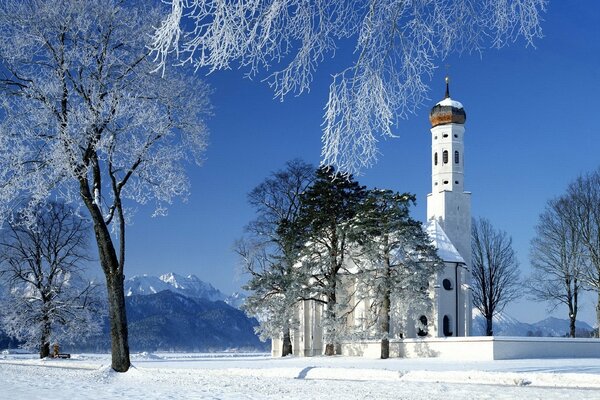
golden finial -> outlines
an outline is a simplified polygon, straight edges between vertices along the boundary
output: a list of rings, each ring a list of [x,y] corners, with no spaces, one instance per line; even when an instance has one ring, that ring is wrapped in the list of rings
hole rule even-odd
[[[446,76],[445,79],[446,87],[445,98],[450,98],[449,87],[449,82],[450,80],[448,76]]]

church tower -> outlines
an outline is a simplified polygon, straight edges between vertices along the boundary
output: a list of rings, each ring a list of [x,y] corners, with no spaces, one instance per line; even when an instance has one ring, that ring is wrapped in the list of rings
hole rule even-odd
[[[437,336],[469,336],[471,328],[471,297],[470,290],[471,240],[471,192],[464,192],[465,164],[464,141],[466,114],[462,104],[450,97],[448,78],[446,76],[446,88],[445,97],[432,108],[430,115],[432,142],[432,190],[427,199],[427,219],[440,228],[460,257],[446,261],[445,271],[438,277],[436,299],[437,328]]]

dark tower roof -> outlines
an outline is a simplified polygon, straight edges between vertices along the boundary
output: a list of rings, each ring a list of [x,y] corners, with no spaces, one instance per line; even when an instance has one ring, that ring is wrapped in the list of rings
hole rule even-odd
[[[446,87],[445,98],[434,106],[431,111],[429,117],[432,127],[451,123],[464,124],[466,120],[466,114],[462,104],[461,103],[450,98],[449,87],[449,78],[446,76]]]

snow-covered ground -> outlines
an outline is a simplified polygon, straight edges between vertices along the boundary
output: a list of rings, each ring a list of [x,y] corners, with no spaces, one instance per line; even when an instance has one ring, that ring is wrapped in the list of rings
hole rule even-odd
[[[132,355],[133,368],[125,374],[114,373],[109,367],[109,355],[75,354],[71,360],[36,360],[33,355],[0,355],[0,399],[277,399],[522,399],[600,399],[600,359],[548,359],[469,362],[458,362],[436,359],[403,359],[375,360],[347,357],[281,358],[274,359],[264,354],[237,354],[144,353]]]

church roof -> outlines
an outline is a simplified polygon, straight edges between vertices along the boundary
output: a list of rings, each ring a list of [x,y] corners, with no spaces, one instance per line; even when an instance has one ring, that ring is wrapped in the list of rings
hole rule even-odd
[[[432,127],[453,123],[464,124],[466,121],[466,114],[462,103],[452,99],[449,92],[449,80],[446,76],[446,87],[445,98],[436,104],[432,109],[429,116]]]
[[[426,231],[432,241],[432,243],[437,249],[438,256],[445,262],[452,262],[465,263],[465,261],[446,234],[438,222],[434,218],[426,223]]]

